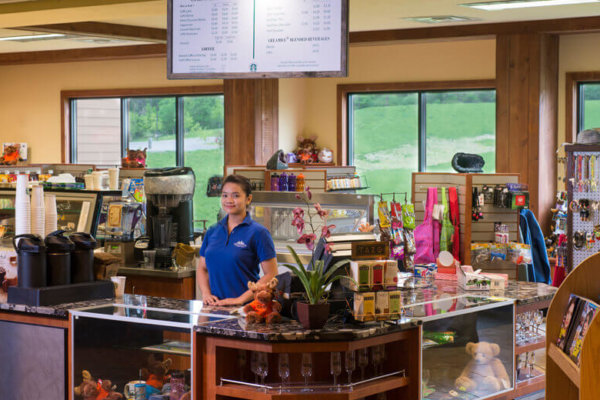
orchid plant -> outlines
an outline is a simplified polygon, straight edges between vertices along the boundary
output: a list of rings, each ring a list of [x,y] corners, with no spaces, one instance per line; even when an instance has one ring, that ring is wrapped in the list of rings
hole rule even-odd
[[[296,195],[296,198],[304,201],[306,205],[309,231],[305,232],[305,213],[303,207],[298,207],[293,210],[293,217],[292,224],[297,230],[300,236],[297,242],[301,244],[305,244],[312,254],[311,260],[309,264],[310,268],[306,268],[295,251],[291,246],[287,246],[295,260],[297,265],[285,264],[300,280],[305,290],[307,299],[310,304],[316,304],[324,300],[328,288],[330,284],[343,277],[335,273],[349,261],[343,260],[337,262],[328,268],[327,272],[324,273],[324,261],[320,259],[315,261],[314,252],[318,230],[315,226],[313,219],[319,217],[322,223],[319,240],[323,238],[328,238],[336,225],[327,225],[327,218],[329,214],[329,210],[323,209],[319,203],[311,203],[312,198],[312,194],[308,185],[304,192]],[[325,244],[325,252],[331,252],[330,244]]]

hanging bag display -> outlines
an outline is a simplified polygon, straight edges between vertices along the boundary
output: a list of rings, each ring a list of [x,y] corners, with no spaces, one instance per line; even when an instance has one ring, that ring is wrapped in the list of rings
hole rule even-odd
[[[452,248],[452,239],[454,231],[454,227],[451,222],[449,216],[449,211],[448,202],[446,194],[446,188],[442,187],[441,190],[442,203],[443,209],[441,221],[440,244],[440,251],[446,251],[451,252]]]
[[[434,223],[432,215],[434,203],[437,203],[437,189],[429,187],[428,190],[423,223],[416,227],[414,233],[416,247],[415,264],[427,264],[435,262],[434,251]],[[438,247],[439,245],[439,236],[438,238]]]
[[[447,190],[449,194],[450,218],[453,225],[452,246],[452,253],[455,259],[458,260],[460,259],[460,212],[458,200],[458,196],[456,187],[451,187]]]

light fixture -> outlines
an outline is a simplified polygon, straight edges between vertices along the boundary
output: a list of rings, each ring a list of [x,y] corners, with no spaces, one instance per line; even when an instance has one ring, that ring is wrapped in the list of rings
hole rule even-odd
[[[416,17],[407,17],[402,19],[415,22],[434,24],[439,23],[450,23],[457,22],[472,21],[477,19],[470,17],[459,16],[447,15],[441,16]]]
[[[0,37],[0,41],[19,41],[23,42],[43,40],[56,39],[60,38],[64,38],[67,36],[64,34],[42,34],[40,35],[26,35],[18,36]]]
[[[600,0],[509,0],[507,1],[497,1],[474,3],[469,3],[461,4],[462,6],[484,10],[489,11],[494,11],[510,9],[551,6],[570,5],[592,3],[598,3]]]

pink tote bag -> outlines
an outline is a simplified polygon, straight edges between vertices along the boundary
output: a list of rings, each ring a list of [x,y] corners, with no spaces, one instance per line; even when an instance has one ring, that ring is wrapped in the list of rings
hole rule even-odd
[[[435,233],[434,222],[432,215],[433,207],[437,202],[437,188],[428,187],[427,199],[425,209],[425,214],[423,223],[416,227],[414,233],[416,247],[415,264],[426,264],[435,262],[434,250],[435,246],[434,233]],[[439,226],[437,227],[437,244],[438,252],[439,254]]]

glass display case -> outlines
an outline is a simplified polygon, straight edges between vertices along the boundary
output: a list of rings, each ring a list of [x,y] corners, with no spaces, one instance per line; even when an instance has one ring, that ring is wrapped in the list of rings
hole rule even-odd
[[[422,400],[479,399],[488,398],[514,389],[515,382],[514,371],[515,350],[514,327],[515,303],[513,299],[475,294],[456,294],[440,293],[435,290],[404,291],[404,316],[422,321],[421,375],[422,379]]]
[[[58,219],[57,224],[57,228],[70,232],[80,231],[81,232],[88,232],[95,236],[101,217],[102,212],[106,212],[105,208],[103,204],[110,200],[121,199],[121,191],[55,190],[45,190],[45,194],[52,194],[56,196],[57,210]],[[1,244],[12,245],[12,238],[15,233],[14,229],[15,223],[15,189],[0,189],[0,240]]]
[[[230,318],[228,315],[205,314],[193,308],[201,306],[201,302],[189,302],[189,309],[165,309],[149,306],[146,296],[134,295],[125,295],[122,304],[110,304],[71,311],[71,343],[72,349],[70,374],[76,399],[85,375],[84,371],[88,371],[94,382],[100,379],[104,382],[109,381],[108,387],[117,392],[123,394],[125,399],[137,399],[135,391],[144,392],[146,398],[153,394],[172,394],[172,398],[179,398],[188,391],[194,400],[192,351],[193,331],[194,326]],[[157,364],[164,369],[162,373],[156,371]]]
[[[303,207],[306,221],[307,209],[305,202],[296,198],[297,192],[274,192],[261,191],[253,193],[251,213],[252,218],[267,228],[270,232],[275,243],[276,252],[288,253],[286,246],[290,245],[299,253],[306,252],[305,246],[295,243],[299,236],[295,227],[291,225],[293,217],[293,210],[298,207]],[[357,232],[360,225],[365,222],[373,223],[373,208],[374,200],[372,195],[365,195],[334,193],[313,193],[311,202],[320,204],[323,209],[329,210],[327,224],[336,226],[331,233],[348,233]],[[322,222],[314,210],[310,211],[317,217],[312,219],[317,232],[321,231]]]

